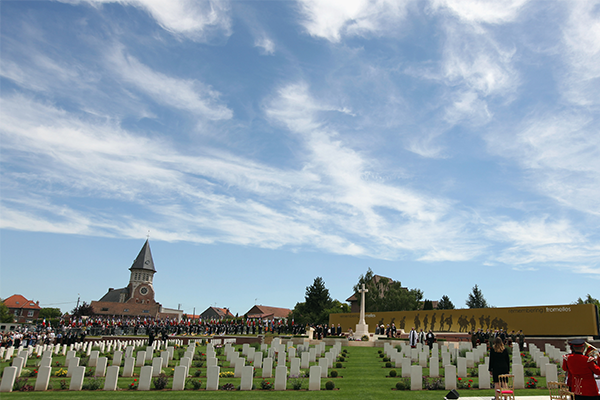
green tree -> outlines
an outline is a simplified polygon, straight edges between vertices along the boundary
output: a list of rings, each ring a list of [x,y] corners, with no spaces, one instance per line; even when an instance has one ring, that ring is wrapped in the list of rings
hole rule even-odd
[[[440,310],[451,309],[455,309],[455,307],[453,303],[452,303],[450,299],[447,295],[443,295],[441,299],[438,302],[437,309]]]
[[[433,304],[431,300],[426,299],[423,303],[423,310],[433,310]]]
[[[466,300],[466,304],[470,309],[479,308],[490,308],[482,293],[476,284],[472,289],[472,293],[468,294],[468,299]]]
[[[0,322],[5,323],[10,323],[14,322],[14,320],[13,315],[10,314],[10,310],[9,309],[4,303],[1,299],[0,301]]]
[[[402,287],[400,282],[394,281],[384,277],[375,278],[373,271],[369,268],[366,274],[359,277],[358,283],[353,287],[356,299],[358,299],[359,305],[362,300],[362,296],[359,292],[363,283],[368,291],[365,295],[365,312],[371,312],[396,311],[409,311],[419,309],[423,294],[419,289],[410,289]]]
[[[45,307],[40,310],[38,318],[41,319],[53,319],[60,318],[62,315],[61,310],[58,308],[49,308]]]
[[[321,277],[316,277],[312,285],[306,287],[305,297],[305,301],[296,305],[290,314],[296,324],[323,324],[328,323],[330,313],[337,312],[342,309],[342,303],[336,300],[332,300],[323,280]]]
[[[81,305],[79,307],[75,307],[71,312],[71,315],[75,317],[88,316],[94,315],[94,311],[91,305],[83,301]]]
[[[587,294],[587,298],[585,300],[579,297],[575,304],[592,304],[596,305],[596,310],[598,314],[598,318],[600,321],[600,300],[594,298],[589,294]]]

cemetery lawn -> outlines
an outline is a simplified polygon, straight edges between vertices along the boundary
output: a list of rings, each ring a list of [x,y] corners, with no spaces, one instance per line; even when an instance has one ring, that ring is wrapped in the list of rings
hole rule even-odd
[[[397,377],[387,377],[391,368],[384,368],[385,364],[379,356],[378,351],[382,348],[362,347],[343,347],[349,354],[341,369],[334,368],[340,375],[336,378],[322,378],[322,390],[318,392],[302,390],[272,391],[255,390],[249,391],[205,391],[206,377],[199,378],[202,382],[202,390],[198,391],[191,390],[179,391],[164,390],[136,391],[124,389],[133,378],[119,378],[119,387],[125,390],[103,392],[102,390],[90,391],[51,390],[44,392],[24,392],[2,393],[2,399],[41,399],[45,400],[56,399],[91,399],[95,400],[106,399],[181,399],[204,398],[237,399],[303,399],[328,398],[346,399],[350,398],[371,399],[382,399],[402,397],[403,400],[440,400],[447,394],[447,390],[429,391],[397,391],[392,389],[401,378]],[[493,390],[480,390],[476,389],[464,390],[458,389],[461,398],[474,397],[492,398],[494,394]],[[516,396],[548,396],[548,390],[544,389],[524,389],[515,391]],[[230,382],[238,387],[240,378],[220,378],[220,384]],[[332,391],[325,390],[325,383],[330,380],[334,382],[336,389]],[[258,373],[253,384],[259,389],[262,379]],[[543,378],[537,377],[540,386],[545,386]],[[57,387],[57,378],[52,378],[53,386]],[[422,375],[427,375],[429,371],[424,370]],[[3,368],[9,363],[2,363]],[[304,387],[308,386],[307,378]],[[402,369],[397,369],[399,375]],[[274,379],[267,379],[274,383]]]

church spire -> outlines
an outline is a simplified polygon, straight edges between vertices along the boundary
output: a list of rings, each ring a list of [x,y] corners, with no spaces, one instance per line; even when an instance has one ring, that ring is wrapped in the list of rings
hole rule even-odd
[[[129,270],[139,269],[149,271],[156,272],[151,252],[149,245],[149,240],[147,239],[144,245]]]

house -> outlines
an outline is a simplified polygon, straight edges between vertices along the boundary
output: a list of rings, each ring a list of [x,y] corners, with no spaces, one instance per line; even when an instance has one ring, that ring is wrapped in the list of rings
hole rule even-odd
[[[147,239],[138,255],[129,269],[130,273],[130,280],[127,286],[119,289],[109,288],[107,293],[98,301],[92,301],[91,305],[96,315],[118,316],[127,317],[162,318],[168,318],[180,321],[183,314],[182,310],[169,309],[165,308],[155,300],[155,294],[153,285],[154,277],[156,271],[148,240]]]
[[[228,318],[232,318],[234,317],[232,313],[227,308],[209,307],[204,312],[200,314],[200,317],[204,320],[209,320],[213,319],[218,320]]]
[[[253,319],[251,318],[266,319],[287,319],[289,314],[291,313],[291,309],[274,307],[259,305],[255,305],[245,314],[247,318]]]
[[[41,308],[39,305],[39,301],[35,302],[27,299],[23,296],[19,294],[16,294],[9,297],[4,300],[4,304],[8,307],[10,315],[13,315],[16,323],[31,323],[38,318]]]

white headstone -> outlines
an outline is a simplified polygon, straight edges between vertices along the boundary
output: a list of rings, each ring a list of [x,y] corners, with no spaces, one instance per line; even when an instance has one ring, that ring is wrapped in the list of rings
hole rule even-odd
[[[263,368],[262,367],[263,353],[261,352],[255,352],[254,355],[253,364],[254,368],[259,369]]]
[[[309,386],[309,391],[319,391],[321,386],[321,367],[314,365],[310,367]]]
[[[478,367],[479,389],[489,389],[490,387],[490,375],[488,371],[488,368],[484,365],[486,364],[479,364]]]
[[[185,389],[185,384],[187,376],[187,368],[184,366],[176,366],[175,368],[172,386],[172,390],[175,391],[181,391]]]
[[[136,363],[136,367],[142,367],[145,365],[146,357],[146,352],[144,351],[138,351],[137,354]]]
[[[430,360],[430,374],[429,372],[430,377],[439,377],[439,360],[436,355],[436,357],[432,357]]]
[[[419,364],[419,366],[412,366],[411,369],[411,390],[414,391],[418,390],[422,390],[422,368]]]
[[[52,368],[48,366],[38,367],[38,372],[34,389],[36,391],[43,391],[47,390],[50,376],[52,373]]]
[[[209,391],[214,391],[218,390],[219,383],[219,379],[220,367],[216,366],[210,366],[208,367],[207,368],[207,379],[206,390]]]
[[[296,357],[292,357],[290,363],[290,376],[299,376],[300,372],[300,359]]]
[[[282,391],[286,390],[287,382],[287,368],[285,365],[281,365],[276,368],[275,384],[274,389],[277,391]]]
[[[253,378],[254,368],[251,366],[244,366],[242,370],[240,388],[240,390],[247,391],[252,390],[253,382]]]
[[[410,377],[411,371],[411,358],[403,358],[402,361],[402,377]]]
[[[107,357],[98,357],[96,367],[95,374],[93,374],[97,377],[104,377],[105,375],[108,360]]]
[[[132,357],[126,357],[125,360],[123,373],[123,377],[131,377],[133,376],[135,361],[136,360]]]
[[[120,367],[115,365],[107,367],[106,378],[105,377],[104,391],[116,391],[117,387],[119,371]]]
[[[514,389],[524,389],[525,387],[524,372],[523,365],[517,364],[519,365],[513,365],[513,371],[514,379],[513,383]]]
[[[263,360],[263,364],[262,377],[265,378],[271,378],[272,376],[272,365],[273,361],[272,358],[268,357]]]
[[[327,359],[323,358],[320,358],[318,363],[321,368],[321,377],[323,378],[327,378],[328,374],[328,363]]]
[[[74,391],[80,391],[82,388],[85,371],[86,368],[82,366],[73,366],[71,379],[70,383],[69,390]]]
[[[456,390],[457,388],[456,371],[456,366],[452,365],[446,365],[444,366],[445,372],[445,390]]]
[[[150,390],[152,376],[153,374],[153,367],[151,366],[143,366],[140,371],[140,376],[138,382],[138,390],[142,391],[146,391]]]
[[[153,375],[155,377],[160,375],[162,369],[162,365],[163,359],[158,357],[154,357],[152,361]]]

